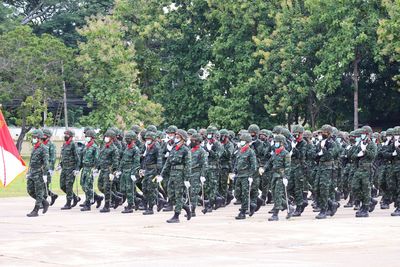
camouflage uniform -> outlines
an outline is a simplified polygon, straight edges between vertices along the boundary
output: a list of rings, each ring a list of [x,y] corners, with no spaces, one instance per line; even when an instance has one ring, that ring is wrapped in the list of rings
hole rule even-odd
[[[47,173],[47,184],[46,182],[47,188],[47,192],[48,194],[51,198],[51,204],[49,205],[53,205],[57,197],[58,199],[58,195],[54,193],[50,190],[50,185],[52,181],[52,175],[54,171],[55,167],[56,157],[56,148],[54,144],[50,139],[52,135],[52,132],[48,129],[44,129],[43,132],[45,138],[43,138],[43,144],[46,147],[48,156],[49,164],[49,169]],[[47,198],[47,195],[44,197]]]
[[[228,178],[230,171],[232,168],[231,161],[234,150],[234,147],[232,142],[228,139],[224,139],[221,143],[223,150],[223,152],[220,159],[220,166],[221,166],[219,178],[218,183],[218,191],[219,195],[223,198],[224,202],[227,198],[228,194],[228,182],[229,178]],[[222,137],[227,137],[229,134],[227,130],[223,129],[220,132],[220,133]]]

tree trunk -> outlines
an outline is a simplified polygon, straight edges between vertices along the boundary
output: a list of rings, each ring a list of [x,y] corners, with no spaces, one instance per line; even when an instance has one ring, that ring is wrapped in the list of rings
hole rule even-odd
[[[317,106],[315,92],[312,90],[311,90],[308,97],[308,105],[310,117],[309,119],[310,121],[312,130],[315,130],[317,116],[319,111],[318,104]]]
[[[354,89],[354,100],[353,104],[354,106],[354,130],[358,129],[359,125],[358,116],[358,96],[359,88],[358,84],[359,76],[359,71],[358,67],[360,60],[361,62],[361,57],[358,53],[353,63],[353,72],[352,77]]]
[[[16,144],[17,149],[20,154],[22,148],[22,144],[24,140],[25,135],[30,131],[32,127],[31,126],[27,127],[25,117],[22,122],[21,131]]]

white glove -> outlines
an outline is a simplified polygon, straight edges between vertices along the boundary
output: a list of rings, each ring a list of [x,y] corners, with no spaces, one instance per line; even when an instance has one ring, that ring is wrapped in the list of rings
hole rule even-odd
[[[208,148],[206,149],[210,151],[212,148],[213,144],[207,143],[206,147]]]
[[[270,140],[270,145],[273,146],[274,146],[274,140],[272,140],[271,142]]]
[[[287,187],[288,183],[288,179],[287,178],[283,178],[283,180],[282,180],[285,187]]]
[[[56,167],[56,171],[61,171],[62,169],[61,165],[59,165]]]
[[[123,173],[121,171],[117,171],[115,174],[115,175],[117,178],[121,176],[120,175]]]
[[[253,182],[253,178],[249,177],[248,179],[250,186]]]
[[[204,183],[206,180],[206,179],[203,175],[202,177],[201,175],[200,180],[203,185]]]
[[[262,176],[264,174],[265,170],[264,168],[260,167],[258,171],[259,171],[260,176]]]
[[[171,145],[167,144],[167,150],[170,151],[173,149],[173,145]]]
[[[357,157],[361,157],[364,156],[364,151],[360,151],[357,155]]]
[[[399,147],[400,143],[400,141],[398,140],[395,141],[395,146],[396,148]]]
[[[362,151],[366,151],[367,145],[368,144],[361,143],[361,149]]]
[[[186,188],[189,188],[190,186],[190,182],[188,181],[184,181],[184,184]]]
[[[94,177],[95,178],[99,176],[99,170],[97,169],[93,169],[92,173]]]
[[[318,154],[318,156],[322,156],[323,154],[323,150],[321,150]]]
[[[165,155],[165,158],[168,158],[170,154],[168,151]]]
[[[110,181],[113,181],[115,177],[113,173],[112,175],[110,172],[109,177]]]
[[[272,151],[271,150],[270,155],[274,155],[274,151]]]
[[[163,177],[160,175],[159,174],[156,178],[157,182],[160,183],[163,181]]]
[[[43,178],[44,183],[48,184],[47,183],[47,175],[44,175]]]
[[[393,156],[397,156],[398,154],[397,155],[397,150],[395,150],[392,154]]]
[[[321,148],[324,148],[326,143],[326,139],[325,139],[321,141]]]
[[[351,147],[351,145],[348,145],[346,148],[346,150],[349,150]]]
[[[297,144],[297,142],[293,141],[291,143],[292,148],[295,148]]]
[[[76,177],[79,173],[79,171],[78,170],[74,170],[73,173],[74,176]]]
[[[50,175],[51,176],[52,176],[54,172],[54,170],[50,170],[48,171]]]
[[[230,173],[228,176],[230,180],[234,180],[235,176],[235,174],[234,173]]]
[[[140,177],[144,177],[145,173],[145,170],[141,169],[140,171],[139,169],[139,175]]]
[[[133,183],[134,182],[137,180],[135,175],[131,175],[130,177]]]

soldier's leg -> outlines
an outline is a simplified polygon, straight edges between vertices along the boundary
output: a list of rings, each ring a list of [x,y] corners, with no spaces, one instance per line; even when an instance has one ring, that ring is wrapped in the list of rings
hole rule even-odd
[[[315,191],[314,190],[316,205],[317,203],[317,210],[321,208],[321,188],[321,180],[322,170],[320,169],[319,168],[315,175],[314,183],[314,187]]]
[[[398,166],[397,166],[393,173],[393,179],[395,183],[394,186],[395,187],[394,190],[395,194],[393,200],[394,198],[395,206],[395,210],[392,214],[391,212],[391,216],[400,216],[400,167]]]
[[[257,171],[253,178],[253,182],[251,186],[250,194],[250,198],[251,204],[256,205],[257,205],[257,199],[259,195],[260,177],[260,176]]]
[[[355,171],[353,176],[352,179],[351,188],[352,186],[352,193],[355,200],[361,201],[361,189],[362,191],[361,184],[362,186],[361,180],[362,178],[359,171]]]
[[[284,203],[285,196],[284,191],[284,187],[282,179],[282,177],[275,177],[273,178],[274,184],[273,190],[274,200],[274,210],[282,210],[286,207],[286,203]]]
[[[227,169],[222,169],[220,173],[220,179],[219,192],[221,196],[225,199],[227,198],[228,190],[228,180],[229,170]]]
[[[65,194],[66,192],[66,170],[64,169],[62,169],[60,175],[60,188]]]
[[[240,184],[241,188],[241,210],[243,211],[247,211],[248,209],[249,201],[251,201],[248,197],[249,187],[249,183],[247,178],[240,178],[241,182]]]
[[[88,188],[88,170],[87,170],[84,168],[81,173],[80,184],[80,185],[82,189],[85,194],[85,200],[83,204],[86,205],[88,202],[88,205],[90,205],[91,195],[89,195]]]
[[[192,178],[191,176],[190,183],[191,185],[189,189],[190,193],[191,201],[192,206],[196,209],[199,197],[199,196],[201,189],[200,177],[200,173],[192,173]]]
[[[235,199],[241,201],[242,195],[242,188],[241,181],[244,179],[240,178],[237,178],[235,182],[235,186],[234,193]]]
[[[295,195],[294,193],[296,206],[301,207],[303,204],[303,193],[305,185],[304,184],[305,179],[305,175],[303,171],[303,166],[299,166],[295,169],[294,176],[295,185],[294,187]]]
[[[36,197],[35,200],[35,206],[39,206],[42,204],[43,204],[45,193],[45,186],[41,172],[33,176],[34,189]]]
[[[361,200],[363,205],[369,207],[369,206],[371,199],[371,189],[370,172],[366,170],[363,170],[361,173],[361,193],[362,195]],[[368,212],[368,209],[367,210]]]
[[[174,211],[179,214],[181,211],[184,204],[183,200],[183,196],[185,189],[183,176],[181,175],[175,175],[173,179],[175,180],[175,185],[174,190],[175,200],[176,202]]]
[[[71,200],[74,198],[75,194],[73,191],[73,186],[75,181],[75,177],[73,174],[74,169],[66,169],[68,170],[62,169],[66,171],[66,180],[65,189],[67,200]]]
[[[31,176],[28,180],[27,178],[27,192],[31,198],[36,199],[35,189],[34,182],[32,179],[32,178]]]

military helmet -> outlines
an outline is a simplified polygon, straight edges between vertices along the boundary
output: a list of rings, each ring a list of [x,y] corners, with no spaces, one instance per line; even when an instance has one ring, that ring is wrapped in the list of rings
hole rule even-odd
[[[303,137],[306,138],[312,138],[312,134],[311,131],[307,130],[305,132],[304,130]]]
[[[391,136],[394,135],[394,129],[392,128],[390,128],[386,130],[386,134],[387,136]]]
[[[371,135],[373,132],[372,128],[369,126],[364,126],[360,129],[362,129],[363,133],[366,133]]]
[[[258,134],[258,133],[260,130],[259,126],[255,124],[251,124],[248,128],[248,132],[250,133],[254,133]]]
[[[229,133],[227,129],[221,129],[220,132],[221,137],[222,135],[227,136],[229,136]]]
[[[270,136],[269,131],[265,129],[261,129],[263,130],[260,130],[259,135],[264,135],[268,137]]]
[[[198,133],[201,135],[206,135],[207,130],[203,128],[201,128]]]
[[[386,137],[387,134],[386,131],[382,131],[380,134],[381,137]]]
[[[162,139],[163,139],[164,135],[165,134],[161,131],[159,129],[156,133],[156,137]]]
[[[286,140],[285,136],[281,134],[279,134],[274,137],[274,142],[278,142],[282,144],[286,141]]]
[[[90,130],[94,130],[93,127],[87,126],[85,127],[84,128],[84,132],[83,130],[84,134],[88,131]]]
[[[292,128],[292,133],[296,134],[300,134],[304,133],[304,127],[300,125],[294,125]]]
[[[321,128],[321,132],[326,132],[330,134],[332,134],[332,126],[331,126],[327,124],[323,125]]]
[[[114,138],[116,135],[115,131],[114,131],[110,129],[106,131],[104,135],[106,137]]]
[[[131,130],[135,132],[137,134],[139,134],[141,131],[141,127],[138,125],[133,125],[131,128]]]
[[[245,134],[241,134],[240,139],[242,141],[244,141],[248,143],[252,141],[252,138],[250,134],[248,133],[243,133]]]
[[[188,130],[187,133],[188,135],[192,135],[198,132],[194,129],[192,128]]]
[[[44,136],[45,134],[47,137],[51,137],[52,135],[52,131],[50,129],[46,128],[45,127],[42,131]]]
[[[275,134],[281,134],[282,132],[283,127],[278,125],[279,126],[275,126],[272,131],[274,135]]]
[[[332,127],[332,135],[334,136],[338,136],[339,132],[337,128],[336,127]]]
[[[64,135],[72,136],[72,138],[75,134],[74,131],[70,129],[66,129],[64,132]]]
[[[340,131],[338,131],[337,136],[338,137],[344,139],[345,139],[345,137],[344,132]]]
[[[171,125],[167,127],[166,133],[169,134],[175,134],[178,129],[175,125]]]
[[[178,135],[185,141],[188,140],[188,136],[189,137],[186,131],[182,129],[178,129],[176,133]]]
[[[282,128],[282,135],[286,136],[284,137],[288,139],[291,137],[291,134],[289,130],[285,128]]]
[[[234,131],[230,130],[228,130],[229,136],[232,140],[233,139],[235,138],[235,134]]]
[[[86,137],[90,137],[94,138],[96,135],[95,131],[94,130],[90,130],[90,129],[86,131],[85,134]]]
[[[380,138],[380,134],[378,132],[374,132],[372,135],[372,139],[373,138],[379,139]]]
[[[364,134],[364,130],[361,129],[363,128],[358,128],[360,129],[356,129],[354,132],[354,136],[356,137],[360,137],[363,132]]]
[[[151,132],[157,133],[157,127],[153,125],[149,125],[146,130],[149,131],[153,131]]]
[[[151,131],[146,131],[144,135],[145,140],[146,139],[150,139],[154,140],[156,137],[156,133]]]
[[[42,130],[38,129],[36,129],[32,131],[32,137],[35,137],[40,139],[43,138],[43,134]]]
[[[196,133],[192,135],[191,138],[196,141],[200,143],[203,141],[203,137],[198,133]]]
[[[349,137],[356,137],[356,131],[354,130],[349,133]]]
[[[137,138],[137,134],[133,131],[128,131],[125,135],[125,139],[127,139],[136,140]]]
[[[207,134],[216,134],[217,132],[217,128],[214,126],[209,126],[206,131]]]
[[[393,135],[400,135],[400,126],[396,126],[395,128],[394,126],[394,130]]]

